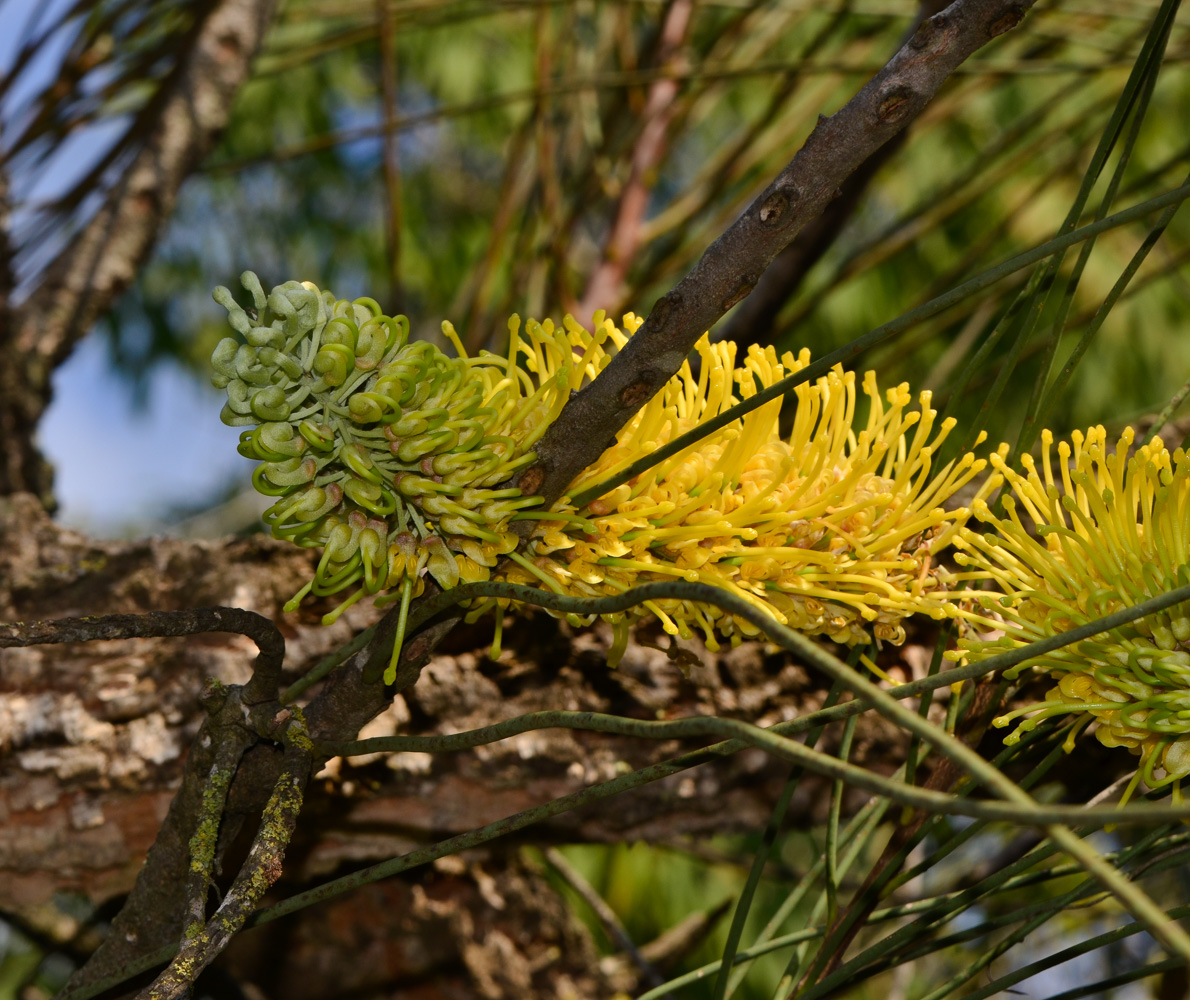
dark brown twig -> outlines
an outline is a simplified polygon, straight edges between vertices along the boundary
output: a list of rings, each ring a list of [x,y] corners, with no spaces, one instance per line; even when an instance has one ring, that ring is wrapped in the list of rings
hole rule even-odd
[[[943,12],[923,22],[905,47],[834,116],[823,117],[793,160],[743,214],[705,253],[690,274],[657,302],[643,326],[601,375],[569,401],[540,443],[537,460],[513,480],[525,495],[542,495],[546,506],[556,500],[580,471],[594,463],[616,433],[679,369],[698,337],[751,292],[770,263],[839,193],[840,186],[872,155],[920,114],[952,71],[987,42],[1018,24],[1033,0],[957,0]]]
[[[753,343],[763,345],[772,342],[776,320],[781,310],[797,290],[807,274],[833,244],[843,227],[853,214],[873,178],[904,144],[908,134],[906,129],[878,150],[840,186],[840,194],[821,215],[810,221],[764,272],[753,293],[743,300],[721,330],[716,332],[716,338],[735,341],[741,354]]]
[[[272,621],[254,612],[228,607],[210,607],[194,609],[9,623],[0,623],[0,648],[130,638],[173,637],[216,632],[239,634],[252,639],[260,649],[252,679],[245,688],[244,704],[253,704],[276,699],[285,652],[284,638]]]
[[[242,687],[209,682],[202,699],[209,714],[188,760],[182,785],[126,908],[116,919],[121,928],[107,939],[116,948],[102,947],[74,981],[98,975],[137,952],[139,921],[155,919],[165,933],[179,926],[186,928],[179,957],[145,996],[162,998],[186,995],[196,976],[220,952],[280,872],[280,861],[294,825],[314,756],[301,712],[281,708],[276,699],[286,643],[273,622],[253,612],[223,606],[190,610],[0,624],[0,647],[228,632],[250,637],[260,649],[252,679]],[[206,919],[207,896],[216,871],[229,792],[247,751],[260,741],[283,742],[287,746],[279,777],[274,770],[272,796],[264,812],[254,848],[214,918]],[[184,890],[178,907],[177,885]]]
[[[286,764],[270,746],[274,742],[294,742],[289,729],[298,720],[306,733],[322,741],[348,740],[391,701],[393,689],[364,679],[371,664],[382,672],[390,654],[396,614],[383,622],[371,644],[329,676],[301,718],[296,710],[283,708],[276,700],[277,683],[271,682],[272,699],[258,701],[249,694],[258,677],[269,675],[259,667],[247,688],[217,688],[205,699],[210,715],[188,756],[181,786],[128,899],[102,946],[68,983],[71,989],[102,980],[138,956],[175,940],[186,922],[193,926],[198,894],[194,888],[180,906],[176,887],[186,883],[197,835],[209,846],[212,809],[206,798],[213,769],[234,754],[238,762],[221,820],[223,826],[258,808],[258,790],[281,789],[279,769]],[[132,615],[0,626],[0,646],[135,636],[189,634],[204,631],[231,631],[249,635],[262,646],[261,661],[266,657],[266,633],[275,629],[267,620],[249,612],[222,608],[202,610],[212,628],[185,628],[177,621],[200,613]],[[395,690],[413,684],[437,643],[459,620],[449,616],[424,628],[405,643]],[[279,633],[272,653],[279,667],[282,651]],[[272,856],[279,866],[281,843],[274,837]],[[146,618],[156,622],[156,632],[146,626]],[[207,954],[203,950],[191,956],[197,962]],[[248,751],[237,755],[237,745]],[[200,829],[206,816],[208,829]]]

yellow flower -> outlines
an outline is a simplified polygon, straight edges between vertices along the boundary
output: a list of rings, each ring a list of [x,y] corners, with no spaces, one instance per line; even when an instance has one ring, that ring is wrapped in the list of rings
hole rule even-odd
[[[1128,455],[1135,435],[1127,428],[1109,455],[1104,428],[1098,426],[1059,444],[1055,460],[1052,433],[1044,431],[1040,471],[1031,456],[1023,456],[1024,476],[1008,468],[999,456],[991,459],[1016,494],[1003,499],[1005,515],[997,518],[982,501],[974,507],[977,517],[994,528],[986,535],[963,527],[956,541],[967,578],[991,580],[999,594],[982,593],[967,618],[986,629],[1004,630],[1002,638],[964,638],[959,655],[976,660],[1056,634],[1187,584],[1190,577],[1190,463],[1181,449],[1171,454],[1159,437]],[[1046,717],[1070,714],[1081,720],[1066,742],[1069,750],[1077,730],[1097,719],[1096,736],[1107,746],[1127,746],[1142,757],[1139,775],[1152,787],[1190,775],[1190,616],[1181,605],[1031,660],[1008,672],[1013,677],[1026,670],[1047,673],[1058,682],[1043,704],[1020,709],[995,720],[1001,727],[1025,716],[1007,740],[1013,741]],[[1022,515],[1036,525],[1036,537],[1028,531]]]
[[[550,511],[562,519],[541,521],[526,548],[533,561],[500,567],[496,578],[539,586],[543,582],[579,596],[607,596],[644,582],[669,579],[712,584],[744,599],[786,625],[844,643],[904,640],[903,618],[916,611],[940,618],[958,614],[950,594],[941,586],[934,559],[968,515],[965,509],[946,510],[943,504],[987,465],[970,454],[935,471],[932,457],[954,424],[949,420],[938,426],[927,392],[916,410],[906,384],[881,395],[870,371],[861,384],[869,406],[866,424],[856,427],[857,391],[855,374],[838,369],[795,390],[797,407],[789,437],[778,434],[781,399],[767,403],[580,510],[563,500]],[[753,347],[737,369],[734,343],[711,343],[705,335],[698,343],[699,375],[688,365],[622,429],[614,445],[569,487],[578,493],[810,362],[807,350],[796,356]],[[651,614],[672,634],[688,638],[698,630],[713,651],[721,635],[734,643],[760,634],[754,625],[709,606],[665,599],[612,619],[616,633],[613,660],[622,652],[630,622]],[[628,336],[599,315],[593,338],[568,326],[577,341],[573,378],[596,375]],[[629,314],[624,326],[633,333],[640,321]],[[562,533],[575,539],[569,547],[558,543]],[[989,480],[978,495],[995,487]]]
[[[215,290],[241,340],[226,338],[213,353],[214,382],[228,391],[223,420],[246,427],[239,450],[261,462],[252,479],[260,491],[279,498],[264,516],[274,535],[323,550],[315,575],[286,606],[292,611],[308,593],[324,595],[355,589],[325,622],[362,597],[392,591],[379,602],[402,601],[402,618],[429,574],[444,588],[493,577],[577,596],[609,596],[654,579],[708,583],[742,598],[782,623],[841,642],[904,641],[903,618],[918,611],[940,618],[959,613],[934,562],[968,515],[943,504],[987,465],[969,453],[936,471],[933,456],[954,423],[938,421],[926,392],[916,410],[906,384],[881,394],[870,371],[861,382],[840,368],[797,389],[791,434],[778,434],[781,399],[773,400],[578,510],[565,497],[546,512],[505,482],[535,457],[532,449],[573,391],[596,377],[641,323],[629,314],[624,331],[598,313],[593,334],[567,316],[561,324],[511,321],[509,354],[468,357],[449,323],[442,326],[458,357],[408,339],[408,321],[384,316],[373,300],[340,301],[309,283],[288,282],[265,294],[254,274],[241,277],[256,306],[251,315],[223,288]],[[809,357],[752,348],[737,368],[735,345],[702,337],[697,377],[689,364],[625,426],[612,447],[570,487],[576,494],[809,363]],[[707,605],[660,599],[629,614],[608,615],[616,634],[613,662],[624,648],[629,622],[651,613],[674,635],[702,634],[710,647],[761,634],[754,625]],[[524,546],[510,527],[519,518],[537,522]],[[472,618],[509,602],[489,599],[471,608]]]

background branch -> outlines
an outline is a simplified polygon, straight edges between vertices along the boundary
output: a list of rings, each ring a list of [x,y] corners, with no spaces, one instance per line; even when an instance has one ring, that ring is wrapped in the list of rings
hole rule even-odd
[[[632,940],[614,911],[574,866],[556,848],[550,847],[544,851],[545,858],[561,877],[595,914],[616,946],[640,971],[643,981],[652,987],[664,983],[664,978],[648,958],[644,956]]]
[[[211,607],[174,611],[157,611],[138,614],[119,614],[79,618],[68,618],[28,622],[0,623],[0,648],[130,638],[174,637],[214,632],[228,632],[250,637],[260,650],[253,677],[246,688],[248,704],[275,697],[285,651],[284,638],[272,621],[254,612],[232,607]]]
[[[599,307],[614,315],[623,301],[625,272],[635,257],[641,241],[641,228],[660,164],[666,153],[669,127],[680,83],[673,75],[663,75],[650,85],[642,116],[643,125],[634,145],[631,160],[631,172],[617,202],[612,223],[604,242],[601,261],[592,274],[582,299],[575,311],[578,316],[588,317]],[[680,62],[682,46],[690,25],[693,0],[672,0],[662,22],[656,57],[658,67],[666,71]]]
[[[48,267],[38,285],[23,303],[4,302],[5,319],[0,328],[0,435],[6,443],[0,466],[0,496],[22,491],[35,492],[47,507],[52,507],[52,472],[32,440],[37,423],[50,399],[50,375],[137,274],[172,211],[182,183],[204,158],[228,120],[232,103],[244,80],[273,15],[276,0],[216,0],[205,5],[173,72],[152,105],[156,113],[137,123],[145,140],[97,212]]]

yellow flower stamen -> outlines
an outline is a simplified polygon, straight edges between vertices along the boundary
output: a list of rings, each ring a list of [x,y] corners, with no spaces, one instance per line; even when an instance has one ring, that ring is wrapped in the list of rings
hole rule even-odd
[[[1040,475],[1033,460],[1023,458],[1024,476],[991,458],[1038,529],[1036,537],[1024,528],[1012,496],[1003,498],[1004,517],[993,515],[985,504],[976,506],[977,517],[993,526],[992,534],[982,536],[965,527],[958,529],[959,563],[994,583],[1003,594],[998,600],[984,595],[977,603],[996,614],[993,618],[968,605],[963,615],[978,627],[1005,631],[1000,639],[964,638],[954,658],[980,659],[1061,632],[1174,589],[1190,578],[1190,554],[1185,547],[1190,509],[1190,463],[1181,448],[1171,454],[1158,437],[1129,455],[1135,435],[1127,428],[1109,454],[1102,426],[1058,444],[1055,461],[1052,434],[1043,432]],[[1045,703],[1014,710],[996,720],[999,726],[1028,715],[1013,734],[1055,714],[1083,715],[1079,728],[1097,720],[1096,737],[1108,746],[1128,746],[1141,757],[1139,774],[1150,787],[1178,781],[1190,774],[1190,754],[1169,748],[1190,733],[1190,615],[1175,607],[1022,664],[1010,676],[1029,670],[1049,674],[1057,683]]]

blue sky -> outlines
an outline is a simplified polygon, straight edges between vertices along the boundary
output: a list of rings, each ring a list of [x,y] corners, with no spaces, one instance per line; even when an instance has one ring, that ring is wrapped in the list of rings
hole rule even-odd
[[[226,484],[239,477],[246,485],[254,464],[235,452],[240,430],[223,425],[218,417],[224,395],[172,361],[155,366],[151,373],[144,407],[134,407],[128,385],[111,368],[103,340],[93,336],[86,338],[54,376],[54,399],[39,428],[39,439],[45,453],[56,467],[55,490],[61,505],[58,521],[102,537],[159,530],[161,513],[173,506],[214,500]]]

